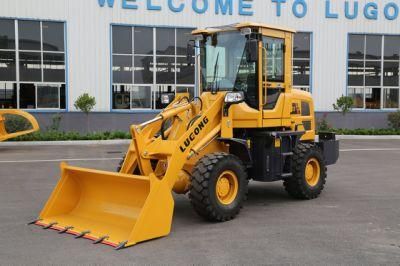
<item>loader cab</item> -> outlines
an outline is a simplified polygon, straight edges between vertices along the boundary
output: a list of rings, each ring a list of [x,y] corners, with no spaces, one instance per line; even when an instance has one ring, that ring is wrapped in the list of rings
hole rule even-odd
[[[242,91],[245,96],[245,101],[248,106],[263,113],[262,118],[274,118],[282,117],[283,111],[277,103],[283,98],[285,92],[290,92],[292,80],[291,73],[291,51],[293,30],[270,28],[265,25],[253,23],[240,23],[238,24],[203,30],[197,30],[192,33],[199,37],[200,59],[200,87],[201,92],[209,91],[213,92],[222,91]]]
[[[245,102],[251,107],[255,109],[259,108],[258,93],[258,48],[259,36],[257,32],[251,30],[248,32],[243,32],[236,29],[232,30],[217,32],[204,36],[200,42],[200,67],[201,89],[202,92],[234,91],[243,92],[245,96]]]

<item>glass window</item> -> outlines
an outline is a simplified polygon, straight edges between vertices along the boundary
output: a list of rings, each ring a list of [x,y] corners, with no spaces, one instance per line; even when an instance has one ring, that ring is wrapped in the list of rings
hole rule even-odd
[[[349,38],[349,59],[364,59],[365,41],[365,35],[350,35]]]
[[[22,50],[41,50],[41,43],[40,22],[38,21],[18,21],[19,35],[19,49]]]
[[[43,33],[43,50],[46,51],[64,51],[64,23],[50,22],[44,22],[42,23]]]
[[[348,91],[348,95],[353,98],[353,108],[364,108],[364,88],[349,88]]]
[[[134,59],[134,83],[137,84],[149,84],[153,83],[153,72],[154,68],[153,57],[151,56],[135,56]]]
[[[132,86],[131,93],[131,108],[138,109],[146,109],[151,108],[151,87],[149,86]]]
[[[177,84],[194,84],[194,77],[195,69],[194,65],[189,65],[187,62],[187,61],[186,57],[177,57],[177,63],[176,67],[177,77]]]
[[[175,84],[175,58],[173,57],[157,57],[157,63],[156,68],[157,70],[156,83],[161,84]]]
[[[37,108],[50,108],[54,109],[54,108],[58,109],[59,107],[59,86],[57,85],[38,85],[37,88]]]
[[[379,61],[366,61],[365,66],[365,85],[368,86],[379,86],[381,83],[381,62]]]
[[[6,91],[2,96],[7,95],[7,100],[0,100],[0,108],[32,109],[41,108],[49,108],[66,109],[66,76],[65,39],[64,22],[59,22],[41,21],[0,19],[0,82],[9,81],[6,86],[16,86],[12,90],[8,87]],[[16,49],[15,41],[18,41],[19,50],[13,51],[7,51]],[[19,80],[17,80],[17,68],[19,71]],[[43,83],[48,81],[50,85]],[[14,39],[18,36],[18,40]]]
[[[164,108],[166,104],[161,102],[161,93],[167,93],[171,102],[175,96],[175,90],[176,84],[190,85],[194,84],[194,66],[189,66],[186,62],[186,48],[187,40],[191,38],[191,29],[159,28],[148,27],[112,26],[113,50],[113,87],[113,109],[137,109]],[[171,92],[167,90],[162,88],[172,88]],[[132,43],[132,33],[133,35],[133,46]]]
[[[383,108],[399,108],[399,89],[397,88],[384,88],[383,93]]]
[[[399,63],[398,61],[396,62],[384,62],[383,81],[383,85],[386,86],[399,86]]]
[[[132,75],[132,56],[113,55],[113,81],[116,83],[132,83],[133,78]]]
[[[156,31],[156,37],[157,35],[156,44],[156,54],[159,55],[174,55],[175,53],[175,29],[167,28],[157,28]]]
[[[293,84],[296,86],[309,86],[310,84],[310,61],[308,60],[293,60]]]
[[[44,81],[51,82],[65,82],[65,63],[64,54],[56,53],[44,53],[43,56],[43,69]]]
[[[384,43],[385,41],[384,51],[384,55],[385,59],[392,60],[399,60],[400,48],[400,36],[385,36]]]
[[[369,109],[380,109],[381,107],[381,88],[366,88],[365,90],[365,94],[366,108]]]
[[[348,84],[351,86],[363,86],[364,84],[364,62],[362,61],[349,61],[348,70]]]
[[[20,80],[23,81],[40,81],[42,80],[41,75],[41,53],[37,52],[20,52],[19,56],[20,72]]]
[[[113,53],[118,54],[131,54],[133,53],[132,44],[132,27],[122,26],[114,26],[112,27],[112,31],[113,37],[112,35],[113,41]]]
[[[16,81],[16,56],[15,51],[0,51],[0,81]]]
[[[306,91],[310,91],[311,79],[311,33],[300,33],[302,32],[294,34],[293,51],[293,67],[292,71],[293,79],[293,86],[298,89]]]
[[[8,109],[12,108],[13,109],[17,108],[17,84],[15,83],[10,83],[0,82],[0,109]]]
[[[0,19],[0,49],[15,49],[15,24],[14,20],[8,19]]]
[[[309,116],[311,115],[310,106],[308,102],[306,102],[302,101],[301,104],[301,112],[302,116]]]
[[[114,85],[113,86],[113,109],[130,109],[130,91],[128,87],[132,86],[130,85],[124,85],[116,84]]]
[[[263,40],[267,53],[267,81],[278,82],[283,82],[284,80],[284,40],[276,38],[264,37]]]
[[[153,28],[149,27],[135,27],[134,30],[134,52],[135,54],[148,55],[152,55],[153,53]]]
[[[20,84],[20,108],[25,109],[36,109],[36,93],[35,84]]]
[[[375,59],[380,60],[382,56],[382,36],[372,35],[367,35],[366,40],[366,59]]]
[[[192,34],[191,35],[192,29],[177,29],[176,32],[176,45],[177,55],[179,55],[186,56],[187,52],[187,44],[189,41],[190,40],[194,40],[194,38]]]
[[[65,84],[61,84],[60,91],[60,109],[66,109],[66,86]]]
[[[364,38],[366,44],[365,51],[365,58],[357,57],[358,61],[352,60],[348,60],[348,86],[361,86],[361,88],[348,88],[348,92],[356,102],[355,108],[377,109],[386,108],[399,108],[394,106],[398,106],[399,99],[397,98],[400,82],[399,82],[400,60],[400,36],[370,35],[350,35],[350,42]],[[361,104],[361,89],[363,94],[362,102]],[[349,58],[352,56],[351,50]],[[355,93],[356,89],[360,93]],[[363,49],[360,45],[359,50]],[[384,56],[382,59],[382,52]]]
[[[309,59],[310,57],[311,42],[310,41],[310,34],[308,33],[295,33],[294,38],[293,57],[298,59],[302,58],[305,59]]]

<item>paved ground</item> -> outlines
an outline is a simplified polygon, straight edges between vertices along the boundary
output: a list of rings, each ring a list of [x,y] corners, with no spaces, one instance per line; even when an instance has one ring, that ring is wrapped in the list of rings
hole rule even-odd
[[[0,147],[0,264],[133,264],[298,264],[400,264],[400,140],[381,141],[365,141],[343,140],[341,158],[337,165],[329,167],[329,175],[326,189],[319,199],[311,201],[296,201],[288,197],[280,183],[269,184],[251,183],[249,197],[240,215],[233,221],[221,224],[208,223],[196,216],[185,196],[177,196],[172,234],[168,237],[147,242],[118,252],[105,245],[92,245],[90,241],[82,239],[76,241],[71,235],[59,235],[53,231],[46,231],[34,226],[24,225],[38,214],[59,177],[58,159],[78,158],[112,158],[99,161],[73,161],[74,165],[110,170],[115,169],[119,159],[126,147],[122,145],[68,147]],[[358,149],[388,149],[383,151]]]

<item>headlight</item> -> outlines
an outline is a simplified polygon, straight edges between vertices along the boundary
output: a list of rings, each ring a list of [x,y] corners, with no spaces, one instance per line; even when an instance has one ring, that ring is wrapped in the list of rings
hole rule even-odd
[[[240,91],[241,92],[228,92],[225,97],[225,103],[239,103],[243,101],[244,101],[244,93]]]
[[[162,95],[161,98],[161,103],[164,104],[169,104],[170,102],[169,95]]]

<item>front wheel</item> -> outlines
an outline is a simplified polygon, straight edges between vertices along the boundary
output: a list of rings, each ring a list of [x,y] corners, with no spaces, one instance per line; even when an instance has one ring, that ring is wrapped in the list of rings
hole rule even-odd
[[[236,156],[224,153],[214,153],[205,156],[196,164],[191,177],[191,186],[189,196],[192,205],[197,213],[201,216],[211,221],[221,222],[231,220],[239,213],[242,206],[247,197],[248,185],[247,173],[243,164]]]
[[[324,188],[326,182],[327,172],[322,153],[320,149],[314,143],[298,143],[294,151],[292,162],[292,171],[293,175],[284,181],[284,186],[287,192],[293,197],[301,199],[308,199],[306,200],[317,198],[321,193]]]

